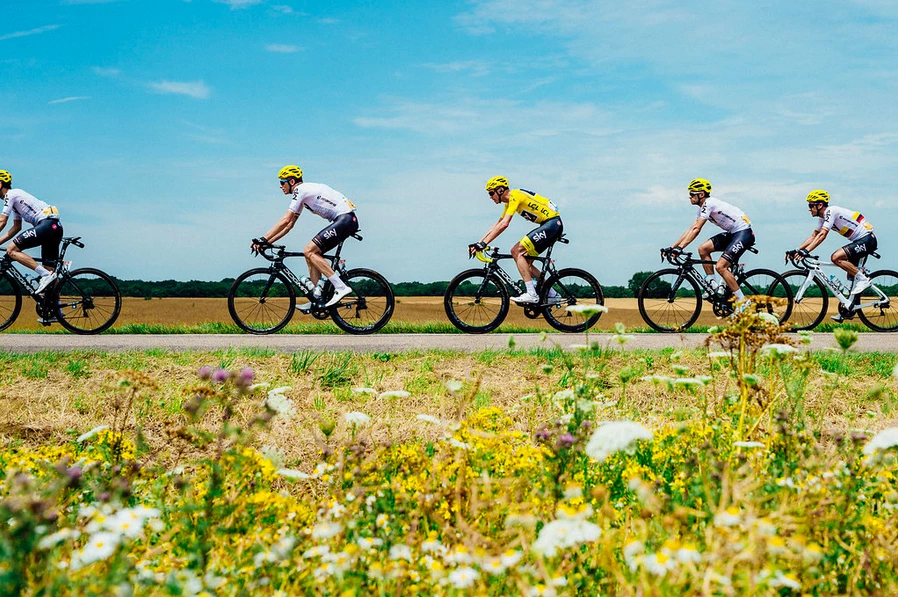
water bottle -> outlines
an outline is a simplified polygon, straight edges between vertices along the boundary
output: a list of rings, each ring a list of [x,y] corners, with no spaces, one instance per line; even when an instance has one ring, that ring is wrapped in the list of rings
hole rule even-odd
[[[834,274],[829,277],[830,284],[834,287],[837,292],[841,293],[844,291],[844,287],[838,278],[836,274]]]
[[[308,276],[302,276],[299,280],[300,285],[307,294],[313,292],[315,287],[311,280]]]

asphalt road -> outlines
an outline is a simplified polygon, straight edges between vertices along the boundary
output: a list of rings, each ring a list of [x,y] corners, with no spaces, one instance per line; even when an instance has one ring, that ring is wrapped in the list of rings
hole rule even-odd
[[[236,348],[262,347],[287,352],[309,349],[327,351],[390,352],[436,349],[471,351],[508,348],[512,337],[516,348],[583,345],[586,341],[586,335],[548,334],[543,340],[541,334],[496,334],[478,335],[446,334],[377,334],[368,336],[334,335],[285,335],[258,336],[234,334],[190,335],[116,335],[82,336],[63,334],[0,334],[0,351],[23,352],[84,350],[110,352],[135,350],[160,349],[175,351],[212,351]],[[622,345],[613,340],[613,335],[605,333],[589,334],[589,342],[599,342],[603,347],[631,349],[692,348],[703,346],[706,334],[634,334]],[[852,351],[898,352],[898,334],[861,333]],[[813,351],[838,347],[831,333],[814,333],[810,347]]]

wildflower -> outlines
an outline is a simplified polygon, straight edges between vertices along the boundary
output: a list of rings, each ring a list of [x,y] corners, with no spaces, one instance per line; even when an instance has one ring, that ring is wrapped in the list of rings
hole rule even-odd
[[[784,554],[788,552],[785,542],[781,537],[773,536],[767,542],[767,548],[771,553],[776,554]]]
[[[382,539],[378,538],[366,537],[359,537],[356,539],[356,543],[362,550],[367,551],[375,547],[380,547],[383,543]]]
[[[461,449],[467,450],[471,449],[470,444],[460,441],[454,438],[449,438],[448,443],[452,446]]]
[[[760,574],[764,577],[768,578],[767,584],[771,587],[785,587],[794,590],[800,590],[801,586],[800,582],[793,575],[785,574],[781,571],[777,570],[772,574],[772,578],[769,578],[770,575],[769,571],[765,570]]]
[[[541,583],[537,583],[537,584],[529,588],[527,593],[528,597],[555,597],[557,594],[556,590],[550,585],[546,585]]]
[[[264,458],[268,460],[276,470],[283,468],[286,457],[285,453],[278,447],[270,445],[265,445],[261,448],[260,452]]]
[[[767,312],[762,311],[758,313],[758,318],[762,320],[775,326],[778,326],[780,323],[778,318],[772,314]]]
[[[342,531],[342,527],[340,524],[332,522],[322,522],[315,525],[312,530],[312,539],[322,539],[327,540],[337,535]]]
[[[735,506],[731,506],[724,511],[717,513],[714,518],[714,524],[717,526],[729,527],[740,523],[742,518],[740,509]]]
[[[820,545],[814,542],[811,542],[806,545],[803,551],[803,555],[806,561],[815,562],[821,560],[823,557],[823,551]]]
[[[659,577],[664,575],[670,570],[677,568],[677,561],[662,553],[656,553],[654,554],[647,554],[642,559],[642,564],[645,568],[645,569]]]
[[[596,304],[576,304],[565,306],[568,312],[580,314],[586,317],[590,317],[593,315],[600,314],[608,312],[608,308],[602,305]]]
[[[803,344],[810,344],[812,341],[812,335],[810,331],[806,330],[799,330],[798,333],[800,340]]]
[[[576,343],[574,344],[570,344],[569,347],[570,349],[582,352],[588,351],[590,347],[586,344],[582,344]]]
[[[347,423],[358,427],[362,427],[370,423],[371,420],[369,416],[361,412],[356,411],[347,412],[344,416],[345,420]]]
[[[109,429],[109,425],[103,425],[96,427],[85,433],[79,436],[76,440],[77,443],[82,443],[87,440],[91,438],[101,431]]]
[[[396,544],[390,547],[389,554],[390,560],[398,560],[403,559],[409,562],[413,561],[412,560],[412,556],[411,549],[407,545],[401,544]]]
[[[206,380],[210,379],[212,374],[212,368],[209,366],[202,366],[197,372],[197,376],[201,379]]]
[[[786,344],[766,344],[761,348],[760,353],[761,356],[770,357],[779,359],[798,352],[798,349],[793,346]]]
[[[294,480],[303,480],[312,478],[312,476],[304,472],[298,470],[282,468],[277,470],[275,474],[283,477]]]
[[[378,393],[377,390],[371,388],[365,387],[355,387],[351,389],[353,393],[376,394]]]
[[[627,421],[606,422],[594,432],[585,449],[587,455],[603,463],[609,455],[619,451],[631,449],[637,440],[652,440],[653,433],[638,423]]]
[[[473,562],[473,559],[468,549],[463,545],[457,545],[454,550],[446,554],[443,558],[446,564],[469,564]]]
[[[449,581],[455,588],[460,589],[468,588],[472,586],[479,576],[478,572],[471,567],[465,566],[452,571],[448,576]]]
[[[499,575],[504,573],[507,567],[503,563],[501,558],[495,557],[485,559],[481,566],[483,570],[493,575]]]
[[[383,529],[387,528],[389,521],[389,516],[384,513],[377,515],[375,523],[377,527]]]
[[[409,392],[401,390],[384,391],[377,397],[380,399],[391,398],[405,398],[411,395]]]
[[[675,381],[671,377],[656,375],[651,375],[647,376],[644,376],[640,379],[643,381],[650,381],[654,385],[658,385],[662,384],[671,385]]]
[[[439,419],[430,415],[424,414],[418,414],[415,418],[419,420],[437,425],[442,425],[442,421]]]
[[[231,376],[231,372],[225,369],[220,368],[213,371],[211,378],[213,382],[219,383],[223,383],[228,380]]]
[[[777,528],[769,518],[765,517],[756,520],[755,525],[759,533],[766,536],[773,536],[776,534]]]
[[[688,562],[699,563],[701,560],[701,554],[695,546],[691,544],[685,544],[675,551],[674,556],[680,563],[690,563]]]
[[[715,334],[719,332],[720,330],[719,326],[712,326],[708,328],[707,333],[710,334]]]
[[[519,551],[512,550],[508,550],[499,557],[503,566],[507,568],[511,568],[517,565],[523,557],[523,553]]]
[[[690,371],[690,367],[684,365],[674,364],[671,368],[679,375],[687,375]]]
[[[703,380],[696,378],[678,378],[673,381],[674,386],[680,388],[684,388],[691,391],[703,388],[705,386],[705,382]]]
[[[631,571],[635,572],[641,558],[637,557],[644,551],[644,544],[640,541],[634,540],[628,542],[623,549],[624,560],[628,565]]]
[[[717,351],[713,352],[709,352],[708,357],[712,359],[723,358],[730,358],[730,355],[731,356],[729,352],[720,351]]]
[[[88,542],[83,548],[78,550],[73,554],[70,566],[71,570],[78,570],[90,564],[107,559],[115,552],[119,545],[120,537],[116,533],[102,531],[96,533],[91,536]]]
[[[582,543],[589,543],[598,540],[601,534],[601,529],[596,525],[583,519],[583,517],[575,517],[571,518],[560,518],[550,522],[542,528],[533,546],[534,551],[547,557],[553,557],[559,549],[569,548]]]
[[[615,334],[611,336],[611,340],[618,343],[622,345],[636,338],[634,335],[619,334]]]
[[[303,554],[303,558],[307,558],[320,557],[330,553],[330,547],[327,545],[318,545],[306,550]]]
[[[864,446],[863,451],[864,455],[869,455],[878,450],[886,450],[898,446],[898,427],[892,427],[879,432]]]
[[[464,384],[460,381],[454,380],[448,380],[444,382],[445,387],[451,392],[457,392],[461,390]]]
[[[763,448],[764,444],[760,442],[752,441],[738,441],[733,443],[734,447],[749,448]]]
[[[429,553],[439,551],[443,547],[441,542],[436,538],[435,534],[427,537],[429,538],[421,543],[421,550],[426,553]]]
[[[136,538],[142,536],[144,527],[148,519],[159,517],[160,510],[152,508],[147,508],[143,506],[136,506],[138,507],[127,509],[123,509],[105,521],[104,526],[111,531],[116,533],[123,538]]]
[[[836,328],[833,333],[837,343],[843,351],[847,351],[852,345],[856,343],[859,337],[856,331],[843,328]]]
[[[38,549],[49,549],[64,541],[77,538],[81,535],[80,531],[73,529],[62,529],[58,531],[42,538],[37,545]]]
[[[271,390],[267,393],[267,397],[264,402],[267,407],[274,411],[276,415],[286,420],[292,419],[296,415],[296,410],[293,401],[285,396],[283,392],[291,389],[291,386],[282,386]]]
[[[239,373],[237,381],[238,385],[245,387],[250,387],[255,378],[255,374],[253,369],[247,367],[243,367]]]

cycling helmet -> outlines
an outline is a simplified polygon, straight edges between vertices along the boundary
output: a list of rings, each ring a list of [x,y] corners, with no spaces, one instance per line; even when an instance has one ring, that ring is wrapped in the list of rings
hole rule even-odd
[[[808,203],[823,202],[828,203],[830,199],[828,192],[824,190],[815,190],[808,194],[806,199]]]
[[[696,178],[690,182],[687,188],[690,193],[693,193],[703,191],[710,196],[712,189],[712,185],[708,180],[700,178]]]
[[[11,186],[12,179],[11,175],[8,171],[4,170],[0,170],[0,183],[10,184]]]
[[[278,178],[281,180],[286,180],[290,178],[294,178],[301,179],[303,175],[302,169],[295,165],[289,165],[282,167],[278,174]]]
[[[486,184],[486,190],[489,191],[495,190],[497,188],[502,187],[509,188],[509,183],[506,177],[501,176],[497,176],[490,179]]]

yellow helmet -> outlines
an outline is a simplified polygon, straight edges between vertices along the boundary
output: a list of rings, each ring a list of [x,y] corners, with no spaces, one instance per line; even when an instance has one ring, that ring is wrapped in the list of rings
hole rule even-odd
[[[295,165],[287,165],[280,169],[277,177],[281,180],[286,180],[292,177],[293,178],[301,179],[303,175],[302,169]]]
[[[495,190],[496,188],[501,187],[509,188],[509,183],[506,177],[501,176],[497,176],[488,180],[486,184],[486,190],[489,191]]]
[[[11,186],[12,179],[11,175],[8,171],[4,170],[0,170],[0,183],[10,184]]]
[[[830,199],[828,192],[824,190],[815,190],[808,194],[806,199],[808,203],[823,202],[828,203]]]
[[[698,192],[703,191],[710,196],[712,189],[712,185],[708,180],[700,178],[696,178],[690,182],[687,188],[690,193]]]

